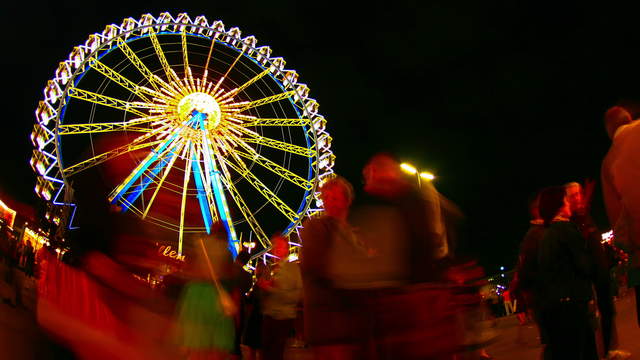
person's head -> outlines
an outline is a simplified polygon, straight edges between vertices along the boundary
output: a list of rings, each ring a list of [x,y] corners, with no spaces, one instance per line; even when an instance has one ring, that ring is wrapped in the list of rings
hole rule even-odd
[[[553,219],[557,216],[570,217],[571,213],[570,207],[566,195],[566,190],[564,186],[554,186],[543,189],[539,198],[539,207],[540,215],[546,225],[550,224]]]
[[[369,193],[377,193],[381,195],[391,195],[396,192],[410,186],[400,167],[400,162],[392,155],[388,153],[378,153],[369,160],[363,169],[364,186],[364,190]]]
[[[621,126],[631,123],[633,119],[630,111],[628,111],[625,107],[619,106],[614,106],[607,110],[604,117],[605,126],[608,136],[612,140],[616,132]]]
[[[289,244],[288,239],[284,236],[280,234],[275,234],[271,239],[271,244],[272,246],[271,250],[271,254],[275,256],[281,260],[285,260],[289,254]]]
[[[572,212],[577,212],[583,210],[585,206],[584,201],[582,187],[580,183],[574,182],[570,182],[565,185],[567,198]]]
[[[339,217],[346,213],[353,200],[354,194],[353,186],[345,179],[339,175],[323,183],[319,189],[320,193],[320,199],[322,200],[325,213],[330,216]]]

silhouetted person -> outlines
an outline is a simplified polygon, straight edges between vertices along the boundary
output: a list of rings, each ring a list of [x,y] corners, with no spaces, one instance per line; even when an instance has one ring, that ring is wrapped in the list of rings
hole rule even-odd
[[[591,196],[594,184],[588,181],[584,188],[580,183],[572,182],[565,185],[567,193],[567,198],[572,212],[571,221],[576,224],[586,241],[588,249],[591,253],[594,260],[595,288],[598,309],[601,315],[600,319],[601,325],[604,354],[609,358],[622,359],[631,356],[628,352],[617,349],[617,334],[615,322],[615,307],[613,299],[612,281],[610,271],[614,264],[613,260],[601,240],[601,234],[591,217],[589,213]]]
[[[540,194],[539,209],[546,229],[538,248],[538,270],[534,294],[543,330],[547,337],[547,345],[545,351],[549,351],[552,359],[567,359],[594,360],[598,359],[593,329],[590,320],[589,302],[592,298],[592,287],[594,283],[594,260],[587,246],[586,241],[575,224],[570,221],[571,211],[564,186],[545,188]]]

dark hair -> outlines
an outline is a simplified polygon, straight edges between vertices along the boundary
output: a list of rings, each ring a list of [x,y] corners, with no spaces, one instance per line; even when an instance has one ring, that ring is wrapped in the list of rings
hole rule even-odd
[[[631,122],[634,118],[630,111],[626,108],[621,106],[615,106],[607,110],[605,114],[604,119],[605,128],[610,139],[612,139],[615,133],[618,128]]]
[[[540,215],[544,222],[545,226],[548,226],[561,209],[565,206],[565,202],[566,190],[564,186],[552,186],[554,187],[549,187],[542,190],[539,197],[539,209]]]

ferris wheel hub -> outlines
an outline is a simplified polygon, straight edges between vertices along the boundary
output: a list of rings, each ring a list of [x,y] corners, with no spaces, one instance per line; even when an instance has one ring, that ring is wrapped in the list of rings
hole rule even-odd
[[[221,117],[221,111],[218,103],[212,95],[202,92],[194,92],[181,99],[177,106],[177,111],[182,122],[188,122],[193,120],[196,114],[204,115],[204,128],[210,130],[216,127],[220,123]]]

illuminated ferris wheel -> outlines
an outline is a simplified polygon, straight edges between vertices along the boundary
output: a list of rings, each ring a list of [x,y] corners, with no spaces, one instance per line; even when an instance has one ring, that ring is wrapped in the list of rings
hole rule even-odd
[[[139,19],[127,18],[119,25],[108,25],[103,32],[90,35],[85,44],[74,47],[67,60],[60,63],[53,79],[48,81],[36,111],[36,122],[31,138],[35,147],[31,164],[37,175],[36,192],[42,199],[76,211],[71,194],[73,179],[88,169],[116,160],[125,171],[115,177],[109,201],[146,220],[177,232],[179,253],[185,233],[210,232],[214,223],[222,223],[227,231],[230,251],[236,254],[244,242],[255,242],[262,251],[270,247],[269,236],[277,231],[287,235],[299,227],[303,217],[322,208],[315,191],[319,182],[332,172],[335,156],[330,152],[331,138],[325,129],[326,121],[318,112],[318,103],[309,97],[309,88],[298,81],[298,73],[285,69],[285,60],[272,56],[269,46],[258,47],[254,36],[242,37],[239,28],[226,29],[221,21],[209,23],[203,15],[192,20],[185,12],[175,17],[167,12],[156,18],[147,13]]]

